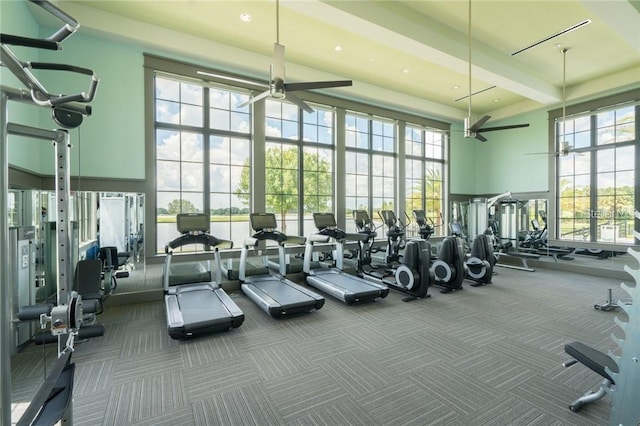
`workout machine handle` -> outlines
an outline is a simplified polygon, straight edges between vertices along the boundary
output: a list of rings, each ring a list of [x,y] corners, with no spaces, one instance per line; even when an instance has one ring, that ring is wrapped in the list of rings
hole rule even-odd
[[[49,13],[65,23],[53,34],[45,39],[48,41],[61,42],[77,31],[80,26],[79,22],[49,1],[47,0],[28,0],[32,3],[42,8]]]
[[[54,51],[63,50],[59,42],[45,40],[13,35],[5,34],[0,34],[0,43],[3,44],[28,47]]]
[[[32,62],[22,62],[8,46],[15,45],[52,50],[61,50],[60,43],[78,30],[80,24],[73,18],[47,0],[28,0],[64,22],[63,26],[53,34],[45,39],[37,39],[20,36],[2,34],[0,46],[0,65],[7,67],[30,91],[33,102],[39,106],[50,106],[54,107],[73,102],[88,103],[94,99],[99,81],[92,70],[84,68],[63,64]],[[92,76],[88,91],[69,95],[56,95],[49,93],[39,80],[29,70],[34,69],[72,72]]]

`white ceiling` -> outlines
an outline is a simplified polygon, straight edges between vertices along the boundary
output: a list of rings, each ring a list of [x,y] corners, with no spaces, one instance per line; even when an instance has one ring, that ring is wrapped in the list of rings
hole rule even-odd
[[[455,100],[468,95],[468,2],[453,0],[352,1],[282,0],[280,6],[280,43],[286,46],[287,82],[340,78],[353,80],[353,87],[324,90],[332,94],[388,105],[417,113],[455,120],[467,116],[467,99]],[[471,17],[472,91],[497,87],[472,97],[473,115],[488,114],[500,118],[542,107],[559,106],[562,95],[562,56],[557,43],[567,48],[567,99],[573,100],[640,85],[640,8],[638,0],[569,0],[559,1],[517,0],[503,1],[473,0]],[[133,40],[157,51],[166,51],[207,64],[212,67],[266,80],[276,35],[276,3],[272,0],[243,1],[217,0],[139,0],[117,1],[87,0],[60,0],[57,5],[79,20],[85,33],[99,32],[103,36]],[[548,41],[515,56],[510,54],[586,19],[591,19],[591,24]],[[242,12],[252,15],[251,23],[239,20]],[[342,51],[335,51],[335,45],[342,45]]]

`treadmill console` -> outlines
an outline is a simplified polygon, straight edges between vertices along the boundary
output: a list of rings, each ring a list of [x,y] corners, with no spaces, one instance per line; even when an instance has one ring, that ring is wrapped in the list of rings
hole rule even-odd
[[[250,221],[252,229],[257,232],[264,231],[272,231],[276,229],[277,225],[275,214],[271,213],[250,213]]]
[[[250,223],[252,228],[256,233],[251,237],[261,240],[272,240],[281,243],[287,240],[288,237],[283,233],[276,230],[277,221],[274,213],[250,213]]]
[[[329,236],[336,239],[343,239],[346,237],[346,233],[342,229],[337,228],[337,224],[333,213],[314,213],[313,217],[316,228],[320,231],[320,234]]]
[[[176,218],[176,223],[178,231],[182,234],[205,233],[209,231],[209,216],[205,214],[197,213],[179,213]]]

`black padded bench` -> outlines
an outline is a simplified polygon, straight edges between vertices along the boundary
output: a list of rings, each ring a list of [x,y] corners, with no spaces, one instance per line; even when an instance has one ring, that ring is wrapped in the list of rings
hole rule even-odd
[[[572,411],[576,412],[584,405],[598,400],[605,396],[607,392],[615,383],[612,377],[607,373],[606,368],[613,373],[618,373],[618,367],[615,361],[606,354],[579,342],[566,343],[564,348],[565,352],[573,358],[569,361],[563,363],[563,366],[568,367],[577,363],[581,363],[604,378],[604,380],[597,390],[588,392],[570,404],[569,407]]]

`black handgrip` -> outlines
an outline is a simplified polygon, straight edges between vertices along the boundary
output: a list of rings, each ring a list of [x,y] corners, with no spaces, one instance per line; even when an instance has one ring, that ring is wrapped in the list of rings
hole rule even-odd
[[[45,40],[13,35],[4,34],[0,34],[0,43],[4,44],[22,46],[56,51],[61,50],[61,46],[58,42]]]
[[[49,70],[62,71],[66,71],[78,73],[93,76],[94,72],[90,69],[75,66],[67,64],[50,63],[38,62],[30,62],[30,67],[33,69]]]

